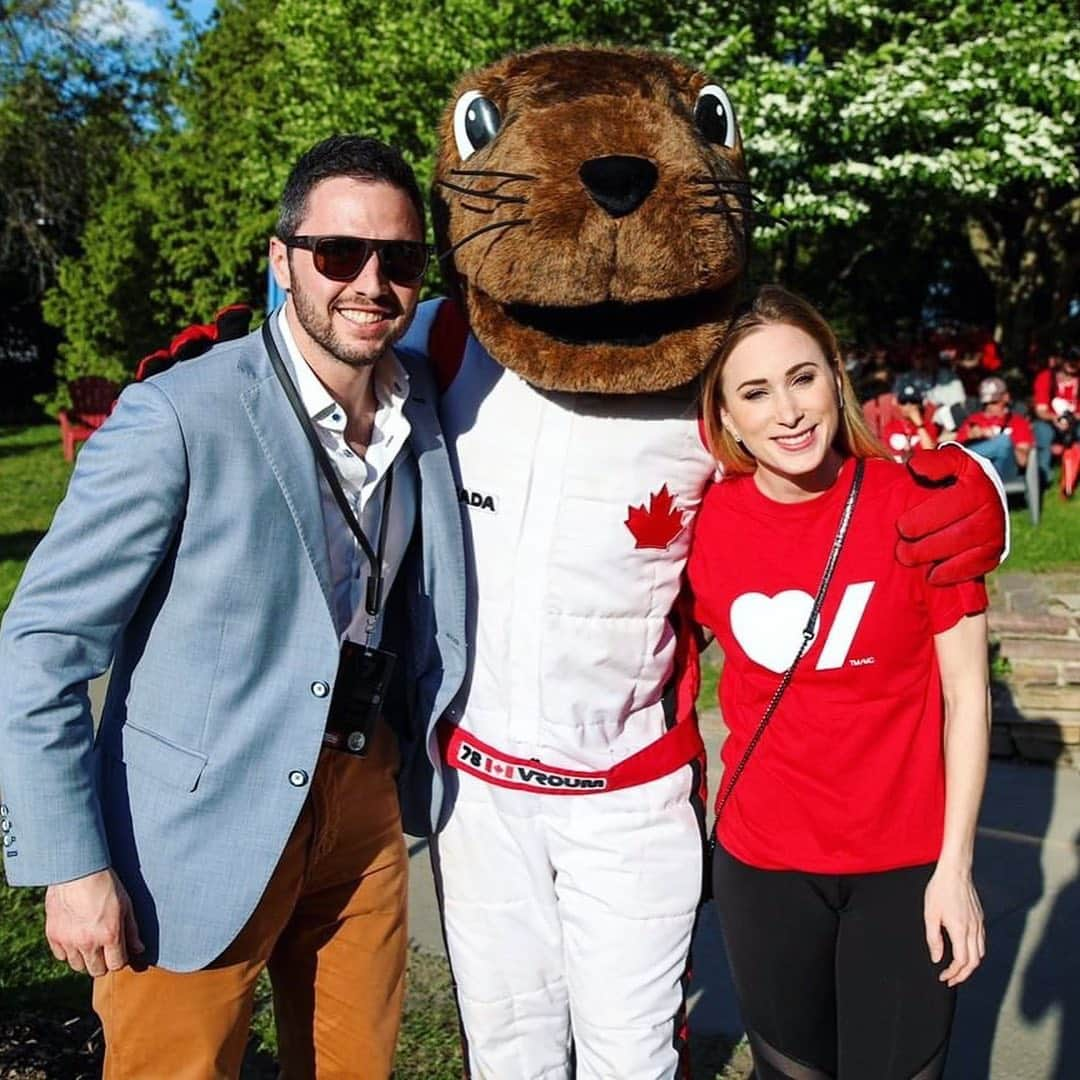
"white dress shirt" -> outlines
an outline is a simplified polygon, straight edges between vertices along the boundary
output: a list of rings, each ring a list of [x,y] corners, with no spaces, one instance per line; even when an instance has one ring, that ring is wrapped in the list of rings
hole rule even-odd
[[[402,408],[409,395],[409,376],[390,349],[374,367],[373,384],[377,405],[370,442],[364,457],[355,453],[345,440],[346,415],[303,358],[292,335],[283,306],[277,318],[298,393],[333,466],[346,497],[372,549],[377,552],[383,514],[384,478],[393,466],[392,500],[385,521],[387,532],[383,556],[383,607],[408,545],[415,522],[417,489],[416,464],[406,444],[411,428]],[[343,515],[324,476],[319,469],[320,492],[333,584],[334,616],[342,639],[377,646],[381,638],[383,610],[372,624],[364,607],[370,564]]]

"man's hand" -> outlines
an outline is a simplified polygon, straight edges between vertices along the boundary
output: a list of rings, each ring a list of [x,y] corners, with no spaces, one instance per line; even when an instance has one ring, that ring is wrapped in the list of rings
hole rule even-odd
[[[111,869],[105,869],[69,882],[48,886],[45,899],[46,924],[45,934],[54,956],[78,972],[86,972],[94,977],[126,967],[130,957],[143,951],[130,900],[121,882]]]
[[[946,585],[973,579],[996,568],[1005,546],[1005,512],[997,490],[977,462],[957,447],[947,446],[931,451],[916,451],[907,466],[917,483],[926,489],[927,497],[904,513],[897,522],[900,539],[897,545],[897,559],[905,565],[935,564],[927,577],[931,584]]]

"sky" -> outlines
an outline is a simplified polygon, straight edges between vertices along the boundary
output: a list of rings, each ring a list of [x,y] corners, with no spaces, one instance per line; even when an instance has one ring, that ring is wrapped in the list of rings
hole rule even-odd
[[[149,40],[163,33],[170,33],[174,25],[164,0],[89,0],[83,7],[83,19],[87,25],[99,27],[103,34],[114,34],[119,31],[131,41]],[[184,0],[184,5],[192,14],[199,24],[205,24],[215,8],[214,0]]]

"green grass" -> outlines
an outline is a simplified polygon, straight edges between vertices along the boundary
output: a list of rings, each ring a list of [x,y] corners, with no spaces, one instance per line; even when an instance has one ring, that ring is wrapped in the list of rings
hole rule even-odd
[[[1080,566],[1080,491],[1067,501],[1059,496],[1055,472],[1055,483],[1044,494],[1041,519],[1038,526],[1033,526],[1025,508],[1013,509],[1010,514],[1012,533],[1012,549],[1005,567],[1010,571],[1045,571],[1071,569]]]
[[[0,427],[0,613],[6,608],[29,555],[49,526],[55,509],[66,489],[72,467],[63,459],[57,425],[48,424],[25,427]]]
[[[459,1080],[462,1074],[462,1060],[457,1015],[448,966],[443,958],[420,951],[413,947],[408,958],[407,987],[395,1064],[395,1077],[399,1080]],[[258,1051],[271,1058],[276,1047],[269,980],[265,973],[260,979],[256,993],[256,1010],[252,1025]]]
[[[0,880],[0,1016],[10,1013],[46,1009],[59,1013],[77,1013],[89,1008],[89,982],[83,977],[75,974],[54,959],[44,939],[43,889],[12,889]]]

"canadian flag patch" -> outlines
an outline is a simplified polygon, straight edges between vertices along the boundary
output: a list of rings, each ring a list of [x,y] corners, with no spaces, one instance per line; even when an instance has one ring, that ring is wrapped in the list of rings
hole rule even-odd
[[[635,548],[666,550],[683,529],[684,513],[674,506],[674,500],[666,484],[659,491],[650,495],[648,509],[643,505],[628,508],[628,515],[625,524],[635,539]]]

